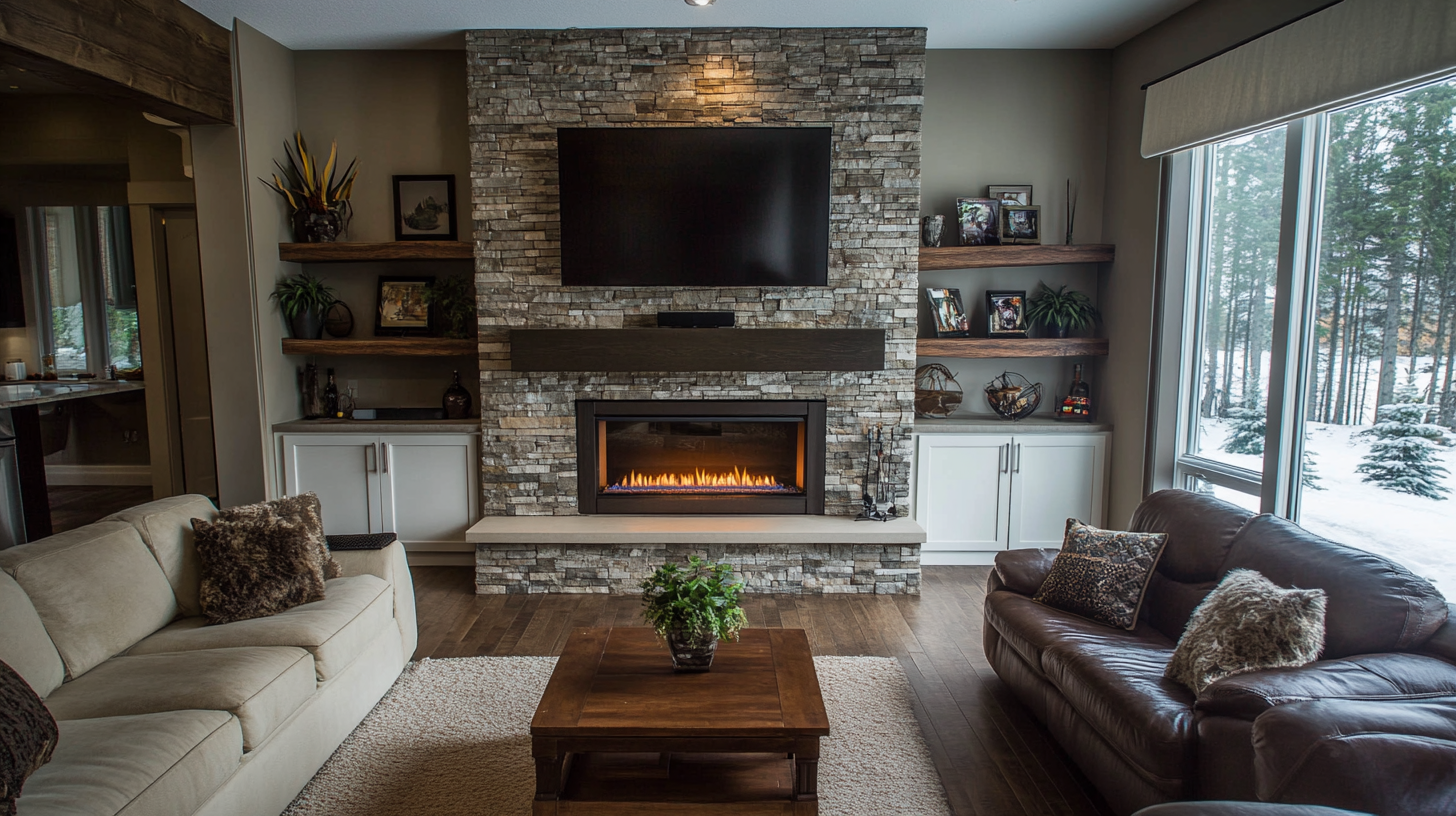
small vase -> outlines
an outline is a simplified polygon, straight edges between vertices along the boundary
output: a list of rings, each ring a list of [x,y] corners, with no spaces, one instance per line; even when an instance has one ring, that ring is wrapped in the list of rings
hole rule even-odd
[[[943,237],[945,217],[941,215],[934,215],[921,218],[921,228],[922,246],[927,247],[940,247]]]
[[[699,640],[680,630],[672,630],[666,635],[674,669],[679,672],[704,672],[710,669],[715,653],[718,639],[715,633],[705,640]]]
[[[295,241],[301,243],[311,243],[334,242],[338,239],[345,229],[344,217],[339,210],[312,211],[305,209],[300,209],[293,212],[293,229]]]
[[[443,406],[448,419],[463,419],[469,417],[472,400],[470,392],[461,385],[459,372],[455,370],[452,384],[446,388],[443,398]]]
[[[304,310],[289,319],[289,326],[293,339],[299,339],[315,340],[321,339],[324,323],[322,316],[314,310]]]

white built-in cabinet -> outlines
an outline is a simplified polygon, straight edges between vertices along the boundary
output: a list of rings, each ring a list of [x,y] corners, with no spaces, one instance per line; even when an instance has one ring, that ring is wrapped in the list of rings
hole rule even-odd
[[[289,495],[312,491],[320,497],[326,534],[395,532],[409,551],[447,551],[464,549],[465,531],[479,519],[478,445],[475,434],[399,434],[333,433],[280,434],[284,490]]]
[[[1061,546],[1067,517],[1072,517],[1097,526],[1103,526],[1106,494],[1108,432],[1061,431],[1052,433],[923,433],[916,436],[915,517],[928,533],[922,549],[922,564],[988,564],[997,552],[1008,549]]]

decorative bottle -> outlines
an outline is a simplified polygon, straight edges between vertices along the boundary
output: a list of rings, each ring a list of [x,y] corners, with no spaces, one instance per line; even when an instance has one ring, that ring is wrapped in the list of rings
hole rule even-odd
[[[445,391],[443,397],[443,404],[447,417],[451,419],[461,419],[469,417],[472,400],[470,392],[461,385],[459,371],[454,371],[453,376],[453,382]]]
[[[327,371],[327,384],[324,390],[323,402],[326,416],[333,418],[341,416],[339,394],[336,382],[334,369],[330,368]]]
[[[1073,381],[1066,396],[1058,410],[1057,419],[1091,421],[1092,415],[1092,409],[1089,384],[1082,379],[1083,366],[1079,363],[1074,365]]]
[[[324,407],[321,397],[318,379],[318,371],[315,363],[307,363],[304,370],[302,387],[303,393],[304,417],[308,419],[315,419],[325,416]]]

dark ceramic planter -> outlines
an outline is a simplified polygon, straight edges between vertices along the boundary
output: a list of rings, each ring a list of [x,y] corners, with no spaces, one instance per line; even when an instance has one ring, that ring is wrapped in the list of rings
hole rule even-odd
[[[316,340],[321,339],[324,326],[323,316],[312,310],[307,310],[301,312],[288,320],[291,334],[294,339]]]
[[[301,209],[293,213],[293,229],[295,241],[301,243],[336,242],[345,229],[343,214],[336,210],[318,212]]]
[[[1068,337],[1069,333],[1069,329],[1064,326],[1057,326],[1053,325],[1048,327],[1048,333],[1049,337],[1057,339],[1064,339]]]
[[[675,672],[702,672],[710,669],[715,653],[718,640],[715,634],[705,641],[697,641],[679,630],[675,630],[666,634]]]

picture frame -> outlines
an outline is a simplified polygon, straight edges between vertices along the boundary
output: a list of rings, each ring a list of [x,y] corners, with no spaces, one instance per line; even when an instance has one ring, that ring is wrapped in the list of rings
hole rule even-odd
[[[937,338],[966,337],[970,336],[970,320],[962,304],[959,289],[935,288],[926,288],[925,293],[930,305]]]
[[[432,276],[407,276],[381,275],[378,279],[375,318],[375,336],[393,337],[428,336],[434,332],[434,312],[425,299],[425,291],[436,279]]]
[[[999,245],[999,212],[1000,202],[992,198],[982,198],[962,197],[956,199],[956,208],[961,246]]]
[[[396,241],[457,241],[455,177],[452,173],[440,175],[392,175],[394,202],[394,229]]]
[[[987,290],[985,294],[988,320],[988,338],[1027,338],[1026,303],[1026,290]]]
[[[990,185],[988,188],[987,197],[996,199],[1006,205],[1029,206],[1032,202],[1032,185]]]
[[[999,233],[1003,244],[1016,245],[1041,245],[1041,207],[1037,205],[1022,206],[1018,205],[1005,205],[1000,208],[1001,220]]]

